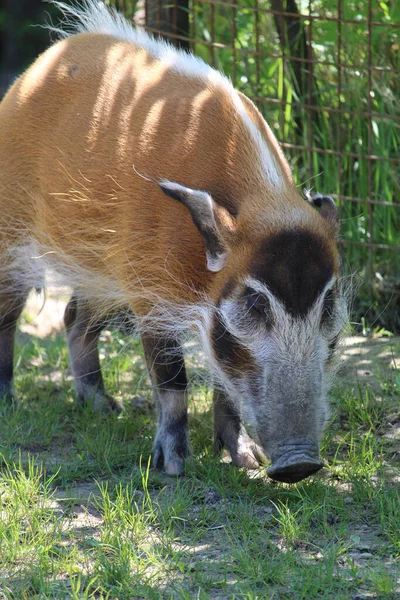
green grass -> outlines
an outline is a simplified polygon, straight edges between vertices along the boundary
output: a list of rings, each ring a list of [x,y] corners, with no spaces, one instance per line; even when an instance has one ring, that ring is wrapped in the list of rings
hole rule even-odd
[[[102,339],[106,380],[111,393],[120,393],[127,409],[121,417],[96,415],[76,407],[63,336],[59,335],[53,340],[30,339],[18,351],[17,389],[20,402],[14,406],[2,404],[0,419],[0,597],[10,600],[37,599],[210,599],[348,599],[364,593],[376,598],[396,598],[400,592],[400,513],[398,437],[389,436],[398,423],[400,396],[397,378],[382,377],[379,392],[364,386],[338,388],[333,395],[333,420],[326,433],[322,453],[328,465],[321,475],[292,486],[268,481],[263,470],[247,472],[213,458],[210,392],[192,372],[194,382],[190,403],[193,456],[184,478],[176,480],[148,468],[156,416],[151,408],[135,409],[130,400],[136,393],[150,400],[151,390],[144,373],[140,347],[135,341],[125,350],[120,334],[106,335]]]

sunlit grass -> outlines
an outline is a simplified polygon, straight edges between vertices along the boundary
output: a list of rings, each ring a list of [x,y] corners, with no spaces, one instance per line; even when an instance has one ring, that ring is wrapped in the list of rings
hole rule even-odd
[[[400,574],[399,468],[385,434],[399,404],[398,390],[393,380],[381,378],[380,395],[365,386],[339,388],[333,398],[333,421],[327,432],[322,451],[328,467],[320,475],[293,486],[271,483],[262,470],[249,473],[213,458],[210,390],[195,377],[190,404],[190,423],[194,454],[184,478],[176,480],[148,468],[155,423],[154,411],[134,409],[130,404],[131,395],[150,395],[149,385],[142,371],[142,356],[136,344],[122,351],[120,334],[110,335],[104,347],[107,387],[117,393],[117,381],[125,381],[130,370],[130,380],[142,383],[123,391],[126,412],[120,417],[96,415],[75,406],[62,335],[57,337],[51,350],[46,340],[25,344],[18,369],[17,385],[22,401],[14,406],[2,405],[0,425],[1,455],[0,488],[0,588],[6,600],[34,599],[144,599],[229,598],[348,599],[360,590],[386,598],[398,592]],[[37,360],[45,351],[61,373],[54,392],[50,364]]]

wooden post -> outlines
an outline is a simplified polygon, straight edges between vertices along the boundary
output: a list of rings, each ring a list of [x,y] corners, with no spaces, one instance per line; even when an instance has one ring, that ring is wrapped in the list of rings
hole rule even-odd
[[[188,50],[190,49],[189,39],[189,0],[145,0],[146,20],[146,26],[152,33],[159,34],[173,44],[178,47]]]
[[[19,74],[23,70],[44,50],[49,43],[49,36],[46,30],[32,26],[44,21],[44,6],[41,0],[0,0],[0,9],[3,25],[0,30],[0,99],[8,87]]]

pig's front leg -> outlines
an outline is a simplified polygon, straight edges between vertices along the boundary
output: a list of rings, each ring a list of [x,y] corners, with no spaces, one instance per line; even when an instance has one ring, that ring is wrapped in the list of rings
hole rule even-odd
[[[266,460],[261,448],[253,441],[247,433],[238,413],[235,407],[223,391],[216,389],[214,392],[213,402],[214,412],[214,444],[216,456],[225,448],[229,451],[233,463],[237,466],[251,468],[253,469],[259,467],[259,462],[263,462]]]
[[[152,380],[158,416],[157,430],[153,450],[153,465],[158,468],[164,467],[166,473],[170,475],[184,475],[184,462],[189,454],[189,444],[187,406],[187,382],[186,371],[181,347],[176,341],[143,334],[142,339],[147,363]]]

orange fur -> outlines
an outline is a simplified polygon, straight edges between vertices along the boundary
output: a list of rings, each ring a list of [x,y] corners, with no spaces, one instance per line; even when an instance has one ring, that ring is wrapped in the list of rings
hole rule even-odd
[[[95,283],[104,277],[107,285],[117,285],[126,301],[138,314],[148,311],[152,293],[181,304],[194,303],[203,294],[216,298],[228,274],[245,274],[256,241],[281,228],[301,227],[316,232],[326,240],[337,264],[334,237],[328,223],[297,193],[289,168],[272,133],[251,101],[240,93],[246,112],[266,143],[282,176],[279,189],[268,184],[267,178],[260,176],[257,146],[227,90],[197,77],[187,77],[172,70],[139,46],[107,35],[83,33],[69,37],[48,49],[11,88],[0,105],[0,196],[2,271],[4,279],[9,276],[9,249],[33,239],[54,263],[69,269],[79,268],[97,279],[88,281],[85,293],[90,294]],[[209,192],[217,204],[217,219],[224,230],[229,250],[226,269],[216,275],[207,271],[203,241],[185,207],[162,193],[157,185],[142,178],[134,171],[133,165],[138,172]]]

